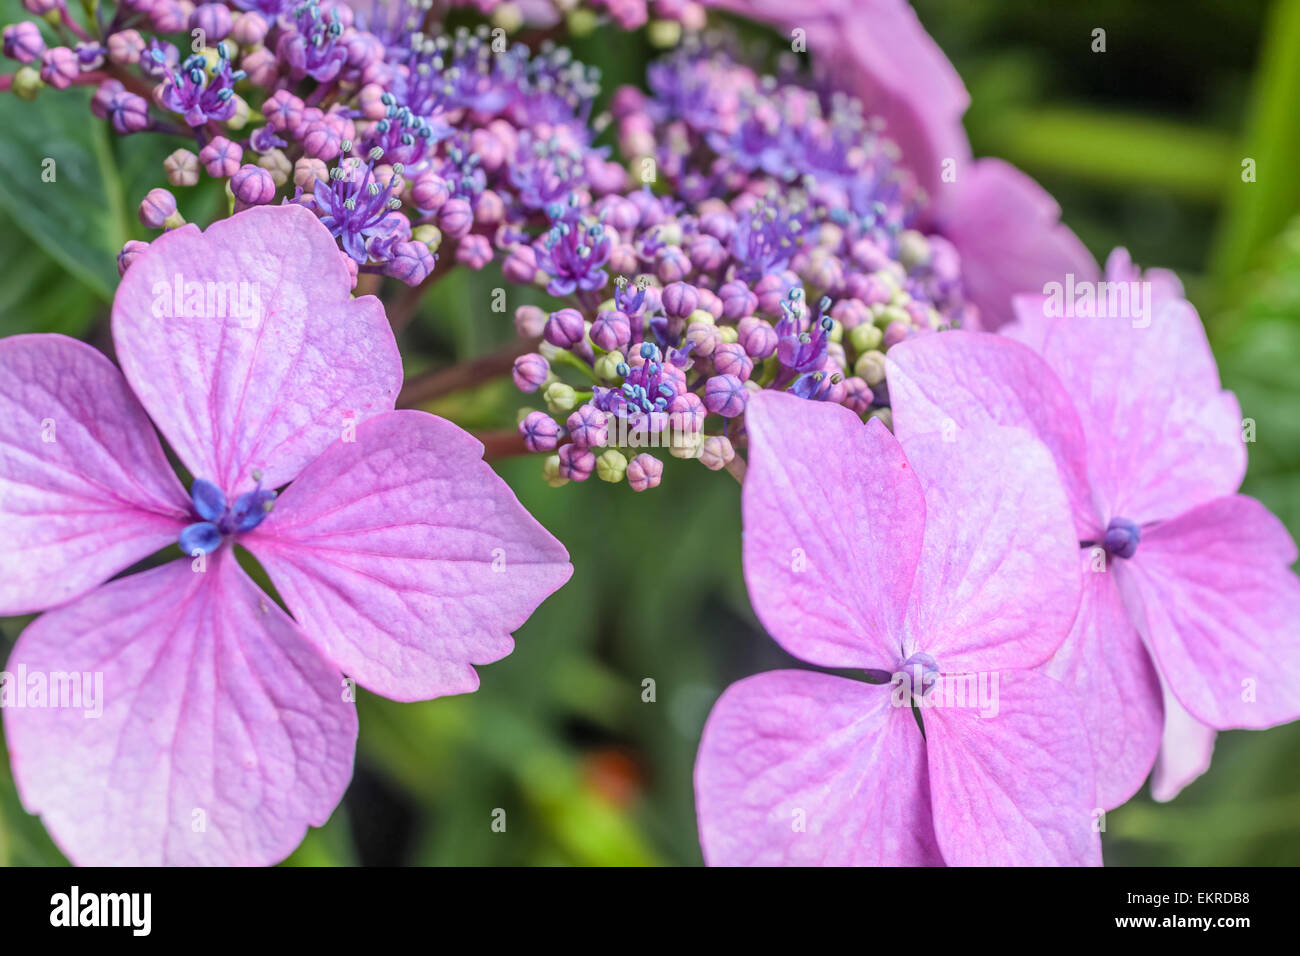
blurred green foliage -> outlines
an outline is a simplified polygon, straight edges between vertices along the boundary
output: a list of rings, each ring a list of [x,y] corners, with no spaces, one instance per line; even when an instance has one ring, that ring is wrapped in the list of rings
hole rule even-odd
[[[289,864],[698,864],[691,775],[700,729],[711,704],[730,681],[791,662],[761,630],[750,612],[741,572],[738,486],[727,476],[669,458],[661,488],[642,495],[596,481],[551,490],[541,480],[537,458],[497,464],[527,507],[566,544],[575,562],[575,576],[518,633],[515,654],[481,670],[482,686],[471,696],[400,705],[361,692],[356,776],[344,802],[324,828],[311,831]],[[977,155],[1001,155],[1023,166],[1059,198],[1068,221],[1099,258],[1121,243],[1143,264],[1177,268],[1214,334],[1224,378],[1257,426],[1246,489],[1300,531],[1300,185],[1287,166],[1300,151],[1300,0],[1160,3],[1103,0],[1078,7],[1021,0],[916,0],[920,17],[963,74],[974,100],[966,121]],[[8,263],[0,300],[0,332],[63,330],[107,346],[104,318],[115,276],[112,258],[124,237],[139,234],[132,207],[158,172],[159,143],[106,140],[72,97],[45,94],[35,107],[1,96],[0,252]],[[1105,851],[1110,864],[1297,864],[1300,858],[1300,732],[1300,724],[1272,730],[1221,734],[1212,769],[1170,805],[1154,805],[1144,794],[1109,815]],[[427,294],[401,342],[409,374],[479,354],[511,337],[509,316],[489,309],[500,274],[455,272]],[[4,759],[0,759],[0,864],[62,863],[38,821],[22,812]],[[611,82],[638,82],[652,52],[640,37],[604,30],[574,43],[576,56],[602,66]],[[469,428],[512,426],[520,397],[503,379],[431,406]],[[186,216],[204,221],[222,197],[199,187],[177,191]],[[40,183],[38,164],[52,144],[66,143],[57,185]],[[27,619],[0,620],[0,656],[6,653]],[[1242,182],[1240,160],[1258,160],[1257,182]],[[1091,53],[1092,30],[1107,30],[1107,53]],[[531,297],[510,288],[509,312]],[[505,832],[492,828],[504,810]]]

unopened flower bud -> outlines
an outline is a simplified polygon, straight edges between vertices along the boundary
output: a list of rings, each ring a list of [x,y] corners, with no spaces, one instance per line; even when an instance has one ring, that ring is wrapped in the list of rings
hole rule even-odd
[[[21,100],[27,102],[33,101],[45,84],[39,72],[33,66],[23,66],[15,72],[11,88],[12,92]]]
[[[574,409],[577,403],[577,396],[575,390],[570,386],[562,382],[553,382],[542,392],[548,408],[553,414],[566,414]]]
[[[716,347],[713,354],[714,367],[719,373],[732,375],[743,381],[748,379],[753,370],[753,361],[742,346],[737,343],[723,343]]]
[[[289,182],[293,172],[293,166],[282,150],[276,148],[267,151],[258,157],[257,165],[269,172],[276,187],[283,187]]]
[[[611,309],[599,312],[592,326],[591,333],[592,342],[600,348],[609,351],[620,350],[631,341],[631,326],[627,315],[620,311]]]
[[[468,202],[458,198],[451,198],[443,204],[439,210],[438,219],[438,225],[449,238],[458,239],[469,233],[474,221],[472,210]]]
[[[551,417],[540,411],[532,411],[526,415],[519,425],[519,431],[528,450],[534,452],[553,451],[558,443],[559,426]]]
[[[661,303],[664,311],[670,318],[685,318],[695,311],[699,305],[699,294],[694,286],[683,282],[672,282],[661,291]]]
[[[746,389],[742,380],[733,375],[722,374],[711,377],[706,384],[704,402],[709,411],[727,418],[736,417],[743,412],[747,404],[749,393]]]
[[[656,457],[642,452],[634,458],[627,464],[626,475],[629,486],[635,491],[639,492],[653,488],[659,485],[662,476],[663,464]]]
[[[575,309],[565,308],[551,313],[547,320],[543,333],[546,341],[562,349],[571,349],[583,341],[586,334],[585,323],[582,314]]]
[[[603,381],[616,381],[622,377],[617,369],[625,362],[624,355],[618,351],[611,351],[596,359],[594,370],[597,377]]]
[[[558,468],[560,477],[580,482],[585,481],[590,477],[596,466],[596,455],[586,448],[582,448],[574,444],[567,444],[559,448],[558,453],[559,464]]]
[[[138,208],[138,216],[141,223],[150,229],[163,229],[173,217],[177,215],[177,205],[175,197],[166,189],[156,188],[149,191]]]
[[[166,157],[163,164],[167,180],[171,185],[179,187],[192,186],[198,182],[201,169],[198,157],[192,151],[182,148],[174,151]]]
[[[241,147],[225,137],[217,136],[207,143],[199,152],[199,160],[209,175],[215,178],[231,178],[239,171],[242,154]]]
[[[569,479],[561,475],[560,460],[558,454],[554,454],[547,457],[543,463],[542,471],[543,477],[551,487],[559,487],[567,483]]]
[[[567,419],[566,424],[572,443],[581,448],[604,447],[608,442],[608,415],[591,404],[584,404],[576,409]]]
[[[30,21],[23,21],[3,27],[3,52],[5,56],[15,60],[21,64],[30,64],[40,59],[46,51],[46,45],[37,25]]]
[[[605,482],[616,483],[622,481],[628,469],[628,463],[626,457],[620,452],[614,449],[607,449],[596,459],[596,471],[599,478]]]
[[[868,385],[873,388],[881,384],[885,378],[885,356],[883,352],[872,350],[863,353],[857,360],[854,367],[855,374],[865,380]]]
[[[884,339],[884,333],[876,326],[872,324],[863,324],[852,327],[849,333],[849,342],[856,353],[861,354],[879,349]]]
[[[718,435],[707,436],[702,445],[699,454],[700,461],[708,468],[715,471],[720,470],[728,465],[735,457],[734,447],[727,437]]]
[[[527,353],[516,358],[512,370],[512,377],[516,386],[522,391],[528,393],[536,392],[546,381],[550,373],[549,363],[544,357],[536,353]]]
[[[516,332],[519,336],[526,338],[533,338],[541,335],[544,329],[547,318],[546,312],[536,305],[527,304],[517,307],[514,316],[514,324]]]
[[[245,164],[238,169],[230,180],[230,189],[236,200],[245,207],[266,204],[274,198],[276,187],[272,174],[261,167],[251,164]]]

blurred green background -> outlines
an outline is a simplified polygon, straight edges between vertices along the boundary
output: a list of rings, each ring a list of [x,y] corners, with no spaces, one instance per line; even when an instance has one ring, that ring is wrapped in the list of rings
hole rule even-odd
[[[568,546],[576,564],[575,577],[518,632],[515,654],[481,670],[482,687],[474,696],[400,705],[360,693],[361,730],[353,785],[326,828],[311,831],[290,864],[698,864],[691,773],[700,728],[713,701],[733,679],[792,663],[754,622],[741,578],[738,486],[728,476],[669,458],[662,487],[642,495],[596,481],[551,490],[541,481],[538,458],[498,463],[525,505]],[[1176,268],[1211,332],[1225,382],[1258,425],[1247,487],[1300,533],[1300,182],[1294,167],[1300,150],[1300,0],[1045,3],[916,0],[920,17],[960,71],[972,95],[967,127],[977,155],[999,155],[1024,168],[1059,199],[1067,221],[1100,260],[1114,245],[1126,245],[1140,264]],[[116,279],[113,257],[126,238],[143,236],[133,206],[161,178],[160,159],[172,147],[156,137],[115,140],[88,117],[84,95],[47,93],[31,105],[0,95],[0,257],[0,334],[60,330],[108,348],[106,311]],[[1220,734],[1212,769],[1170,805],[1155,805],[1143,794],[1108,816],[1105,849],[1108,864],[1300,864],[1300,723],[1266,732]],[[509,318],[488,308],[500,275],[453,273],[427,294],[401,342],[410,374],[479,354],[511,337]],[[38,821],[23,813],[0,757],[0,864],[63,863]],[[572,44],[579,58],[603,66],[609,83],[640,82],[651,49],[641,36],[602,30]],[[432,406],[469,428],[511,426],[520,397],[504,379]],[[178,192],[184,215],[206,223],[223,199],[209,183]],[[27,619],[0,620],[0,657],[4,657]],[[41,182],[44,157],[58,158],[57,184]],[[16,0],[0,0],[0,23],[17,19]],[[1106,53],[1090,51],[1096,28],[1106,30]],[[1256,182],[1242,182],[1241,163],[1256,160]],[[497,809],[506,811],[506,832],[491,827]],[[511,288],[510,310],[527,297]]]

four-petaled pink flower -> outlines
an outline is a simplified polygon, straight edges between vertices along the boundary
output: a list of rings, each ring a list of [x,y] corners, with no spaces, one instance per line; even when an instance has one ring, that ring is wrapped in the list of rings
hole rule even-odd
[[[1289,569],[1298,553],[1285,527],[1256,500],[1236,494],[1246,467],[1241,411],[1233,394],[1223,391],[1202,324],[1172,273],[1150,270],[1143,278],[1122,249],[1107,260],[1107,288],[1063,284],[1055,296],[1016,297],[1017,323],[1006,330],[1009,337],[951,332],[904,344],[889,353],[888,374],[895,427],[904,443],[928,432],[960,430],[990,420],[1029,429],[1049,447],[1071,498],[1085,589],[1080,614],[1071,635],[1045,670],[1076,692],[1097,759],[1099,804],[1110,809],[1132,796],[1155,765],[1151,791],[1157,799],[1170,799],[1209,765],[1216,728],[1263,728],[1300,718],[1300,580]]]
[[[694,774],[702,850],[709,864],[869,864],[886,865],[1099,864],[1102,856],[1093,818],[1094,784],[1084,727],[1065,688],[1031,668],[1050,657],[1069,631],[1080,600],[1068,503],[1047,451],[1019,428],[961,432],[954,442],[923,438],[904,448],[875,420],[865,424],[843,407],[766,391],[752,397],[746,415],[751,452],[743,492],[745,578],[756,615],[776,640],[793,655],[822,667],[864,669],[877,680],[916,672],[912,696],[921,696],[922,732],[901,680],[890,687],[810,671],[773,671],[738,682],[722,695],[706,724]],[[968,692],[982,680],[990,691],[981,702]]]
[[[112,326],[121,373],[96,349],[60,335],[26,335],[0,340],[0,509],[6,541],[0,560],[0,615],[47,611],[22,633],[6,667],[54,682],[59,674],[102,674],[103,711],[97,719],[72,706],[6,708],[3,713],[12,770],[22,799],[73,861],[84,864],[267,864],[281,859],[333,811],[351,777],[357,722],[349,679],[392,699],[415,700],[476,690],[475,666],[498,660],[513,649],[511,634],[572,572],[565,549],[532,518],[485,462],[476,439],[432,414],[392,410],[403,377],[396,344],[380,303],[371,296],[349,299],[350,279],[329,232],[305,208],[289,206],[252,209],[201,231],[189,225],[162,236],[130,265],[114,300]],[[260,561],[289,613],[250,578],[235,556],[236,543]],[[108,582],[118,572],[180,541],[186,557]],[[151,419],[195,482],[186,495],[153,430]]]

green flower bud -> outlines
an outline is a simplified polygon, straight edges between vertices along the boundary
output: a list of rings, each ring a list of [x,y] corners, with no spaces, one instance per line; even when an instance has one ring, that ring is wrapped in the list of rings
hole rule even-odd
[[[22,66],[14,75],[11,88],[12,92],[21,100],[31,103],[45,85],[40,76],[39,71],[30,66]]]
[[[929,264],[931,252],[929,242],[924,235],[914,230],[905,230],[898,236],[898,260],[908,271]]]
[[[513,3],[502,3],[494,9],[492,16],[493,25],[503,28],[508,34],[513,34],[524,25],[524,17],[518,6]]]
[[[668,445],[668,450],[672,456],[681,459],[691,459],[699,457],[706,435],[701,431],[690,431],[686,429],[678,429],[673,432],[671,440]]]
[[[670,49],[676,47],[681,40],[682,32],[681,24],[672,20],[653,20],[648,24],[647,35],[652,45],[659,49]]]
[[[695,309],[687,318],[687,325],[694,323],[700,323],[710,325],[717,324],[713,314],[703,309]]]
[[[878,419],[888,428],[892,431],[892,410],[888,407],[875,408],[867,415],[867,420]]]
[[[597,474],[600,479],[612,483],[616,483],[622,481],[625,475],[628,463],[626,457],[621,453],[613,449],[607,449],[597,458],[596,467]]]
[[[577,396],[575,390],[570,386],[562,382],[557,381],[547,386],[543,396],[551,413],[556,415],[571,412],[577,403]]]
[[[670,222],[658,226],[656,232],[657,238],[667,245],[680,246],[683,240],[683,234],[680,225],[674,222]]]
[[[543,462],[542,473],[544,480],[552,487],[559,487],[568,483],[569,479],[560,476],[560,460],[558,454],[554,454],[547,457]]]
[[[849,342],[856,353],[860,354],[878,349],[883,342],[883,331],[877,325],[864,323],[853,328],[849,333]]]
[[[234,95],[231,101],[235,103],[235,110],[225,122],[226,127],[233,131],[242,130],[248,123],[250,116],[250,108],[247,102],[238,95]]]
[[[876,317],[875,322],[882,330],[886,328],[893,322],[898,321],[910,325],[911,321],[910,317],[907,312],[897,305],[889,305],[884,307]]]
[[[859,357],[854,367],[855,374],[865,380],[869,386],[876,387],[885,380],[885,353],[876,350],[872,350],[864,353]]]
[[[734,326],[726,325],[718,327],[720,342],[725,344],[738,342],[738,329]]]
[[[431,252],[436,252],[440,246],[443,237],[441,231],[437,226],[430,224],[422,224],[412,229],[412,238],[416,241],[426,244]]]
[[[570,9],[567,15],[567,24],[570,35],[576,38],[584,37],[595,31],[599,25],[599,19],[596,11],[580,8]]]
[[[620,377],[617,370],[619,364],[624,362],[625,358],[621,352],[615,351],[604,354],[597,359],[594,368],[597,377],[605,381],[615,381]]]

